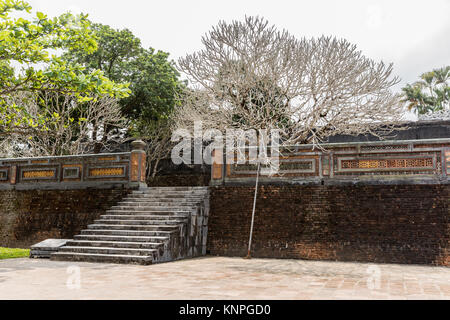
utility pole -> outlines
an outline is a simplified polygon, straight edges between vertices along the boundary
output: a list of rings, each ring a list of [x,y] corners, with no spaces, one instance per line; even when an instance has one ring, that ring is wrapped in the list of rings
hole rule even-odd
[[[251,250],[253,233],[256,205],[258,190],[259,181],[260,169],[261,164],[259,160],[258,162],[257,173],[255,190],[253,207],[251,224],[250,235],[248,249],[248,254],[246,258],[247,259],[251,259]]]

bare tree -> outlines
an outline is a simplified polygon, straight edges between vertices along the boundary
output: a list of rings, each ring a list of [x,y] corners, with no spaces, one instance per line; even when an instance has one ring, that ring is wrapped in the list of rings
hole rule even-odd
[[[100,145],[106,148],[113,142],[117,142],[123,139],[125,122],[122,116],[120,107],[115,99],[107,97],[81,103],[76,96],[45,92],[38,95],[30,95],[10,98],[17,99],[23,104],[23,111],[38,123],[40,117],[45,116],[52,121],[47,121],[47,127],[25,132],[15,132],[3,137],[2,144],[7,152],[2,156],[54,156],[90,153]],[[106,132],[105,128],[110,128]]]
[[[147,155],[147,178],[154,178],[160,171],[160,164],[161,160],[170,158],[170,155],[173,144],[171,140],[174,122],[171,116],[167,118],[156,121],[140,123],[138,131],[141,139],[142,139],[147,143],[147,147],[146,151]]]
[[[330,136],[340,134],[379,134],[380,126],[388,131],[403,120],[404,110],[400,94],[392,93],[391,88],[400,81],[392,75],[393,65],[374,61],[364,56],[356,47],[345,40],[328,37],[321,37],[317,39],[297,39],[285,30],[280,31],[260,17],[246,17],[244,21],[221,22],[202,38],[204,49],[180,59],[179,66],[193,84],[193,88],[189,90],[176,118],[178,127],[185,127],[197,120],[202,120],[205,126],[221,130],[232,127],[244,129],[262,129],[279,128],[284,145],[303,143],[320,144]]]

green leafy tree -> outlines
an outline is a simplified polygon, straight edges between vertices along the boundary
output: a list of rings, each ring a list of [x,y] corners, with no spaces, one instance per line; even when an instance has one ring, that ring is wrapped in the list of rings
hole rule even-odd
[[[170,153],[171,142],[172,114],[178,104],[178,96],[186,85],[179,80],[179,74],[176,69],[173,62],[169,60],[169,54],[161,51],[156,51],[152,48],[147,49],[143,48],[140,40],[128,29],[118,30],[102,24],[92,24],[91,28],[96,36],[98,45],[97,50],[90,52],[73,48],[64,55],[64,59],[69,62],[82,64],[89,70],[101,69],[107,77],[115,81],[130,83],[131,94],[119,100],[121,108],[128,121],[128,135],[140,137],[148,142],[147,155],[148,175],[154,176],[158,173],[160,160],[166,158]],[[107,133],[115,128],[105,126],[102,131]]]
[[[403,90],[405,97],[404,101],[409,103],[408,108],[415,111],[421,115],[430,112],[434,112],[444,110],[448,110],[450,107],[450,66],[445,67],[428,72],[421,75],[421,80],[412,84],[408,84]]]
[[[128,29],[118,30],[114,29],[109,26],[100,24],[92,24],[92,30],[97,37],[98,49],[90,52],[76,48],[71,49],[63,56],[67,61],[79,63],[83,65],[89,70],[101,69],[109,79],[119,82],[126,82],[130,83],[131,95],[120,100],[124,114],[131,120],[144,122],[157,121],[167,118],[177,104],[177,95],[181,90],[183,83],[179,81],[179,75],[172,61],[169,60],[169,54],[161,51],[155,52],[153,48],[147,49],[143,48],[139,39]]]
[[[26,133],[32,130],[48,130],[47,124],[53,121],[52,117],[44,115],[31,116],[14,96],[25,93],[50,92],[75,95],[79,101],[90,101],[102,96],[108,96],[118,98],[126,97],[129,93],[128,84],[118,84],[108,79],[100,69],[89,69],[79,64],[75,64],[61,58],[57,53],[66,50],[84,52],[88,54],[97,51],[97,43],[86,15],[73,16],[70,12],[55,18],[49,18],[43,13],[37,12],[35,17],[26,18],[17,16],[31,16],[31,6],[24,1],[12,0],[0,0],[0,134],[5,135],[13,133]]]

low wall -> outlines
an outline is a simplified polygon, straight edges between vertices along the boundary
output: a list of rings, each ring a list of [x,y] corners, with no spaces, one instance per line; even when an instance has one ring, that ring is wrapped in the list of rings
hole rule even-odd
[[[146,161],[145,152],[139,148],[131,152],[125,153],[69,156],[53,157],[29,158],[7,159],[0,159],[0,190],[68,190],[94,188],[100,189],[121,187],[126,188],[138,188],[145,183],[145,169]]]
[[[50,238],[63,239],[70,239],[106,212],[107,209],[121,201],[131,190],[121,189],[50,190],[0,190],[0,247],[27,248],[36,243]]]
[[[13,159],[0,159],[0,246],[9,247],[20,247],[27,248],[31,245],[50,238],[72,238],[110,208],[118,203],[129,193],[145,185],[145,172],[146,160],[143,141],[134,141],[132,152],[89,155],[80,155],[56,157],[27,158]]]
[[[450,266],[450,185],[446,184],[420,185],[406,184],[404,185],[372,185],[330,186],[312,185],[308,186],[292,185],[262,185],[258,196],[253,239],[253,256],[263,258],[283,258],[391,263],[426,264]],[[254,191],[254,186],[228,186],[211,187],[211,204],[208,237],[208,252],[213,255],[246,257],[249,237]]]
[[[450,182],[450,138],[443,139],[341,143],[323,145],[324,149],[318,149],[313,146],[293,146],[283,150],[278,171],[272,175],[261,175],[259,180],[262,185],[258,195],[253,242],[253,257],[288,258],[389,263],[428,264],[450,266],[450,260]],[[247,254],[257,166],[253,164],[225,164],[224,153],[213,154],[211,207],[209,223],[208,250],[212,255],[243,256]]]
[[[396,141],[385,141],[365,143],[339,143],[322,145],[323,150],[311,145],[303,145],[287,147],[282,150],[277,173],[269,177],[264,175],[259,178],[263,182],[273,184],[281,183],[296,184],[314,184],[333,185],[363,183],[390,184],[404,183],[409,184],[435,184],[448,183],[450,172],[450,138],[443,139]],[[256,164],[230,164],[225,161],[226,154],[218,152],[214,156],[214,162],[212,166],[212,178],[211,185],[243,185],[254,184],[256,176]]]

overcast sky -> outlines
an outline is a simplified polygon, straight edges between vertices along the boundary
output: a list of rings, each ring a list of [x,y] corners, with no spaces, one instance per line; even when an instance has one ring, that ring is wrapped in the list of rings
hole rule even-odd
[[[450,0],[335,0],[312,0],[308,1],[264,0],[161,0],[155,1],[145,0],[27,0],[36,9],[52,16],[68,11],[88,13],[92,21],[110,25],[115,28],[128,28],[141,39],[144,46],[169,52],[174,60],[201,48],[201,36],[220,20],[242,19],[246,15],[261,15],[281,29],[285,28],[298,37],[328,35],[345,38],[356,45],[368,57],[394,63],[394,72],[403,79],[397,90],[406,83],[414,82],[419,74],[444,65],[450,65]]]

